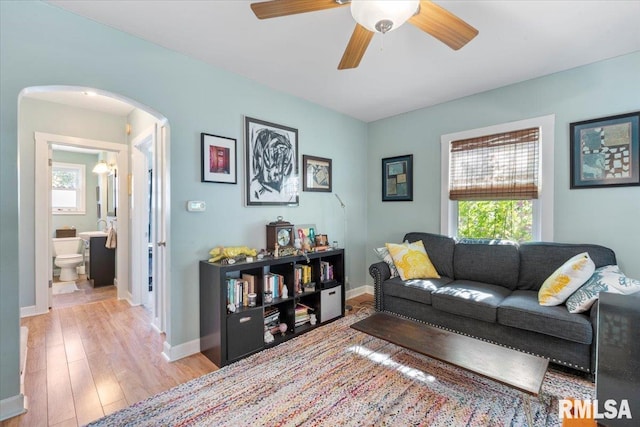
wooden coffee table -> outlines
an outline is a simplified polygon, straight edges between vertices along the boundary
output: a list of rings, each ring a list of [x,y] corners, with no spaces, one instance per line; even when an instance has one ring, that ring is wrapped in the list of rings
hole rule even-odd
[[[539,396],[549,363],[547,359],[504,347],[466,336],[386,313],[376,313],[350,326],[354,329],[424,355],[450,364],[483,376],[514,388],[524,393],[528,424],[533,426],[531,413],[530,396]]]

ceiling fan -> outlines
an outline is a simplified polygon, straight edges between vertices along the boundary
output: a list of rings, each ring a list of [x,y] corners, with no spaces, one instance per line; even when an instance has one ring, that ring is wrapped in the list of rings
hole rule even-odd
[[[445,9],[428,0],[271,0],[251,4],[251,8],[259,19],[265,19],[334,8],[344,6],[350,3],[352,15],[356,21],[356,26],[340,62],[338,66],[338,70],[354,68],[358,66],[375,32],[385,33],[401,26],[404,22],[408,22],[431,35],[455,50],[460,49],[478,34],[478,30]]]

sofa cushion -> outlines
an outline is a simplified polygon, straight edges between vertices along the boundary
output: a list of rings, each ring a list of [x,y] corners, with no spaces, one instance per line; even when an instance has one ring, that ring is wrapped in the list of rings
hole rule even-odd
[[[581,313],[589,310],[593,304],[599,297],[600,292],[629,295],[640,291],[640,280],[632,279],[625,276],[617,265],[611,265],[598,268],[585,284],[569,297],[566,303],[567,310],[571,313]]]
[[[400,244],[386,243],[386,246],[392,258],[396,268],[402,280],[438,278],[440,277],[430,260],[423,245],[422,240],[417,242]]]
[[[587,314],[570,314],[564,306],[541,306],[538,302],[538,292],[531,290],[515,290],[512,294],[503,300],[498,309],[498,323],[503,325],[531,331],[583,344],[591,344],[593,340],[593,330]]]
[[[540,305],[547,306],[553,306],[562,304],[572,294],[589,279],[595,270],[595,266],[586,251],[569,259],[550,276],[545,280],[538,293],[538,298]]]
[[[498,285],[511,289],[515,289],[518,281],[519,267],[520,258],[519,257],[517,244],[508,244],[473,244],[457,243],[454,252],[454,277],[456,280],[460,279],[476,281]]]
[[[452,282],[451,278],[443,277],[436,279],[415,279],[403,281],[398,277],[384,281],[382,287],[383,294],[414,301],[429,305],[432,305],[431,292],[446,284]]]
[[[421,240],[430,259],[440,276],[453,277],[453,258],[455,243],[454,239],[443,235],[418,232],[410,232],[405,235],[403,241],[415,242]]]
[[[539,290],[544,281],[559,267],[570,258],[583,252],[588,252],[590,257],[594,263],[596,268],[608,265],[616,265],[616,260],[615,253],[610,249],[599,245],[554,243],[546,242],[528,242],[520,244],[519,248],[520,262],[520,272],[518,282],[517,289],[532,290]]]
[[[374,247],[374,251],[380,260],[385,262],[389,267],[391,278],[398,277],[399,274],[396,268],[393,260],[386,246],[385,247],[375,248]]]
[[[466,280],[457,280],[440,287],[432,292],[431,297],[433,307],[446,312],[489,322],[496,322],[497,308],[500,304],[512,291],[502,286]]]

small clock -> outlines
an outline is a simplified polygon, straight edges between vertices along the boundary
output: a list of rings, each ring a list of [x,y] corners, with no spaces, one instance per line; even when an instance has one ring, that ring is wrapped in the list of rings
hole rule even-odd
[[[293,224],[283,220],[282,217],[278,217],[278,220],[270,223],[266,225],[266,236],[267,250],[274,250],[276,243],[281,247],[292,247],[294,242],[294,228]]]

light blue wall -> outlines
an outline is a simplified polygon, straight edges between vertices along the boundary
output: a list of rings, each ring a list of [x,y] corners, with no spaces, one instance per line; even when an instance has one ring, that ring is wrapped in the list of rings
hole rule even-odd
[[[368,174],[369,179],[367,212],[369,241],[367,249],[368,263],[376,261],[371,249],[387,242],[397,242],[409,231],[440,232],[440,191],[441,187],[440,136],[445,134],[546,115],[555,114],[554,184],[554,241],[602,244],[615,250],[621,269],[632,277],[640,278],[640,258],[637,246],[640,238],[640,187],[569,190],[569,123],[579,121],[640,110],[640,52],[629,55],[562,72],[371,123],[369,129]],[[414,154],[414,202],[381,202],[380,158],[404,154]]]
[[[169,343],[176,346],[199,338],[198,263],[216,245],[245,245],[260,247],[265,246],[265,224],[280,215],[293,223],[313,223],[332,240],[344,241],[342,211],[333,195],[324,193],[301,193],[300,207],[244,207],[243,114],[297,128],[299,132],[299,153],[333,158],[334,192],[340,194],[347,205],[349,224],[347,269],[352,287],[366,283],[365,247],[366,243],[366,149],[367,127],[364,123],[297,98],[279,93],[261,85],[40,2],[4,2],[0,3],[0,142],[2,150],[0,192],[1,225],[0,328],[0,400],[19,393],[18,364],[19,304],[18,279],[18,174],[17,149],[18,95],[24,87],[47,85],[69,85],[93,87],[128,97],[152,108],[168,118],[170,127],[171,234],[168,242],[171,248],[170,268],[173,279],[170,298],[171,316]],[[200,183],[200,132],[222,135],[238,139],[238,185]],[[186,213],[186,200],[205,200],[208,210],[203,213]],[[20,183],[20,191],[33,186],[28,180]]]

